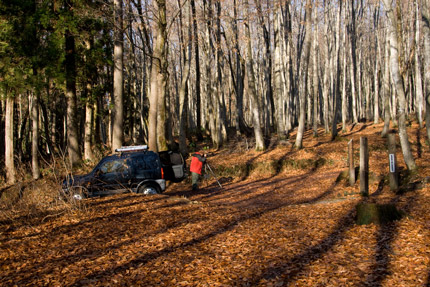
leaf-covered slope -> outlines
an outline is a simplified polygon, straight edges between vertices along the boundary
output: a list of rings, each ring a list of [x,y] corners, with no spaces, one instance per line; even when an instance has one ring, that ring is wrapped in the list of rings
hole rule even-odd
[[[153,196],[127,194],[84,201],[87,211],[53,217],[30,224],[18,224],[17,220],[5,222],[0,227],[0,286],[75,286],[79,285],[98,286],[374,286],[425,286],[429,284],[430,260],[430,188],[425,184],[399,195],[389,191],[385,180],[387,155],[384,146],[384,140],[379,137],[380,126],[357,127],[334,143],[323,135],[316,139],[305,138],[305,149],[295,152],[289,144],[283,144],[264,153],[225,150],[214,153],[209,162],[219,171],[229,165],[262,163],[270,161],[290,161],[281,168],[267,171],[256,169],[223,184],[224,188],[218,188],[213,179],[203,182],[201,191],[192,193],[188,183],[171,185],[165,194]],[[369,199],[363,199],[357,194],[358,186],[348,188],[343,181],[335,182],[340,172],[346,168],[346,143],[351,138],[357,139],[366,135],[369,139],[371,161],[370,168],[376,179],[371,182]],[[355,205],[364,200],[380,203],[392,203],[408,215],[402,219],[385,225],[355,225]],[[430,153],[421,137],[421,148],[417,144],[417,130],[410,130],[415,154],[421,149],[416,161],[421,168],[416,180],[428,176]],[[291,164],[307,158],[315,160],[325,158],[323,164],[298,166]]]

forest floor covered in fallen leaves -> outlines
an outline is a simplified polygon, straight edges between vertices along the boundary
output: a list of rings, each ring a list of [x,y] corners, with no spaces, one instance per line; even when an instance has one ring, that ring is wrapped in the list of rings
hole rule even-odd
[[[430,191],[427,182],[430,175],[430,153],[424,130],[413,124],[409,129],[410,140],[419,171],[403,180],[406,185],[401,193],[391,192],[388,185],[388,157],[385,139],[380,137],[382,124],[361,123],[351,127],[334,141],[321,130],[319,137],[313,138],[311,131],[304,137],[304,148],[298,151],[293,148],[294,139],[272,144],[265,153],[248,150],[245,142],[235,142],[218,151],[213,151],[208,159],[223,184],[221,189],[212,178],[204,180],[199,191],[191,192],[189,181],[169,185],[165,194],[149,196],[126,194],[84,200],[79,208],[67,212],[53,211],[31,216],[2,217],[0,223],[0,286],[267,286],[430,286]],[[345,180],[338,180],[339,174],[347,168],[347,142],[353,138],[357,167],[359,162],[359,139],[362,135],[368,138],[370,162],[370,196],[364,199],[359,193],[359,183],[350,188]],[[401,220],[381,225],[355,225],[356,205],[361,202],[390,203],[406,214]],[[404,168],[400,147],[397,148],[399,165]],[[39,183],[41,193],[57,186],[46,186]],[[234,167],[247,166],[245,170]],[[44,180],[44,185],[54,184]]]

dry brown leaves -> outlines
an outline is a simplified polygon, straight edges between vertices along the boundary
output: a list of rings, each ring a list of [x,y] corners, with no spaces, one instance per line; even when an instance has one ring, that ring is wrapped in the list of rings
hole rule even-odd
[[[355,205],[363,199],[357,194],[358,186],[348,187],[335,181],[339,173],[346,168],[347,140],[354,138],[357,150],[359,136],[367,136],[369,140],[372,173],[379,175],[387,173],[387,158],[383,140],[379,136],[381,125],[360,124],[333,143],[324,134],[315,139],[307,135],[304,150],[295,151],[287,144],[262,153],[220,151],[210,160],[213,165],[243,162],[324,157],[330,161],[316,169],[286,169],[273,176],[252,174],[244,180],[225,184],[223,189],[217,188],[213,181],[205,184],[205,188],[193,194],[185,184],[172,185],[166,194],[154,196],[128,194],[89,200],[87,213],[73,215],[67,214],[30,225],[0,225],[0,284],[4,286],[74,286],[78,285],[97,286],[337,286],[428,286],[430,266],[430,192],[428,187],[398,195],[389,191],[386,185],[378,190],[379,182],[370,182],[371,200],[377,202],[391,202],[408,214],[403,220],[382,226],[358,226],[354,224]],[[420,177],[430,176],[430,150],[424,142],[424,131],[414,126],[410,134],[420,171]],[[417,139],[418,131],[422,134],[419,146]]]

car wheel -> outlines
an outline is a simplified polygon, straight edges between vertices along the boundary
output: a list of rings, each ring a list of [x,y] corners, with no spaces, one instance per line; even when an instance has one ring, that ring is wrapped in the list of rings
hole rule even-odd
[[[146,195],[151,195],[160,193],[159,188],[154,184],[149,183],[147,184],[143,184],[140,188],[139,186],[138,193],[140,193]]]

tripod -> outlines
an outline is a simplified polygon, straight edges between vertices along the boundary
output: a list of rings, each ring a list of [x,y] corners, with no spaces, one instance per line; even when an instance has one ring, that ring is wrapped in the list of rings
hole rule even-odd
[[[212,169],[208,163],[206,163],[205,168],[207,167],[208,170],[209,168],[210,173],[212,176],[216,181],[221,188],[222,188],[222,185],[221,184],[216,177]]]

